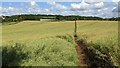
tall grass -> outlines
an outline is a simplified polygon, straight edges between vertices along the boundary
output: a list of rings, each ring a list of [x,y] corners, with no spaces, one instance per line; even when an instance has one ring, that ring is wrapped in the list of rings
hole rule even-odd
[[[73,40],[74,40],[72,36],[74,31],[74,22],[72,21],[50,22],[48,21],[25,21],[20,23],[12,25],[6,25],[2,27],[3,33],[2,39],[3,43],[3,52],[5,61],[2,62],[6,62],[3,64],[11,65],[32,66],[30,65],[34,66],[38,65],[39,66],[76,66],[78,65],[78,61],[77,56],[75,49],[75,45],[76,45]],[[89,49],[93,51],[96,58],[99,58],[114,65],[120,65],[120,52],[118,44],[118,39],[117,35],[118,31],[118,22],[114,21],[77,21],[77,27],[78,25],[77,33],[79,37],[80,35],[79,39],[85,41],[84,43],[87,43]],[[14,60],[15,60],[16,57],[20,58],[16,61],[11,61]],[[11,59],[10,57],[7,56],[10,56],[15,57]],[[10,41],[14,41],[12,43],[8,42]],[[20,54],[23,55],[23,56],[19,57]],[[16,54],[12,54],[13,51]],[[65,34],[69,34],[70,35],[65,35]],[[7,59],[5,59],[5,58],[9,58]]]
[[[100,39],[93,42],[90,42],[86,44],[88,49],[91,51],[92,51],[94,58],[95,60],[95,58],[103,60],[105,62],[101,62],[103,63],[106,62],[113,66],[119,66],[120,64],[120,60],[119,62],[120,58],[120,53],[119,55],[120,51],[119,48],[120,50],[120,48],[118,44],[118,37],[116,36],[110,36],[112,37],[108,36],[110,37],[105,37]],[[97,64],[103,65],[102,64],[98,62]]]
[[[110,59],[112,63],[116,66],[118,66],[120,63],[119,59],[120,61],[120,53],[119,55],[120,51],[120,49],[119,51],[120,47],[118,45],[118,37],[117,36],[114,36],[110,37],[106,37],[100,40],[98,40],[93,44],[96,44],[92,46],[103,54],[109,54]]]
[[[13,43],[6,45],[8,46],[3,47],[3,65],[22,66],[76,66],[78,65],[78,61],[77,56],[75,49],[75,46],[71,43],[59,38],[44,38],[46,39],[35,40],[28,43]]]

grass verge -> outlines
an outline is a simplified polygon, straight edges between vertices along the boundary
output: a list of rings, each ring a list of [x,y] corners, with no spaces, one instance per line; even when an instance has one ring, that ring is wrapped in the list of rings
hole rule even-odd
[[[60,38],[53,37],[51,38],[46,38],[38,40],[35,40],[28,43],[27,42],[25,43],[19,43],[15,42],[14,44],[14,42],[10,44],[9,42],[9,44],[4,46],[3,49],[2,54],[3,52],[3,65],[6,66],[77,66],[78,64],[77,53],[76,55],[75,46],[73,44]]]

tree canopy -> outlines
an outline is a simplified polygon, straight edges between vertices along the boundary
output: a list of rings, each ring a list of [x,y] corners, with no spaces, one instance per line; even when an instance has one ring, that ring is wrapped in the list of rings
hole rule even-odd
[[[34,14],[22,14],[24,15],[20,15],[6,16],[1,16],[0,19],[2,22],[18,22],[26,20],[34,20],[47,19],[52,19],[60,21],[63,20],[71,21],[76,19],[79,20],[104,20],[115,21],[119,21],[120,19],[120,17],[114,18],[102,18],[98,17],[86,16],[78,16],[72,15],[68,16],[56,15],[48,15]]]

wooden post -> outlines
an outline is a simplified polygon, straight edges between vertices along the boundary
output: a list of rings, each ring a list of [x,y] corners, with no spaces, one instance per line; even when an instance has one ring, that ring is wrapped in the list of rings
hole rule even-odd
[[[74,37],[77,37],[77,25],[76,20],[78,19],[75,19],[75,28],[74,33],[75,33]]]

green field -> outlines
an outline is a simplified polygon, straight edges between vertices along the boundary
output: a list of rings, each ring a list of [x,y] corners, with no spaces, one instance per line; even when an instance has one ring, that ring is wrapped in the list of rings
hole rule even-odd
[[[17,24],[11,25],[6,25],[2,27],[3,33],[2,32],[3,36],[3,43],[6,42],[13,40],[15,41],[20,40],[22,41],[25,40],[23,41],[28,40],[34,40],[34,39],[36,40],[42,38],[53,36],[61,35],[70,34],[72,35],[74,31],[74,21],[69,21],[53,22],[33,21],[25,21]],[[97,39],[103,37],[109,37],[110,34],[110,36],[114,35],[117,35],[118,29],[118,22],[112,21],[80,21],[76,22],[78,23],[78,34],[87,36],[89,40],[92,40]]]
[[[30,65],[37,66],[35,65],[44,66],[77,66],[78,64],[77,54],[75,49],[75,45],[76,45],[73,39],[74,31],[74,21],[60,21],[56,22],[44,21],[24,21],[17,24],[7,25],[3,25],[2,28],[2,37],[3,49],[6,51],[2,51],[6,54],[6,52],[8,55],[6,56],[12,56],[13,55],[7,53],[10,53],[15,51],[15,54],[19,56],[21,55],[21,51],[22,52],[24,56],[19,57],[18,60],[14,61],[15,57],[16,58],[18,57],[14,56],[13,60],[7,59],[4,60],[8,62],[3,64],[14,65]],[[91,43],[93,44],[88,47],[94,49],[96,54],[100,55],[100,56],[105,54],[102,52],[106,52],[106,50],[107,48],[107,52],[109,52],[111,56],[111,61],[112,61],[114,65],[119,65],[120,63],[118,60],[120,60],[120,56],[119,52],[120,52],[118,44],[118,22],[116,21],[86,21],[82,20],[84,21],[77,21],[77,35],[81,38],[85,38],[87,42],[87,43]],[[61,36],[65,37],[65,39],[57,37],[59,36]],[[25,59],[25,54],[28,54]],[[103,49],[104,47],[105,49]],[[16,49],[17,48],[19,49]]]

